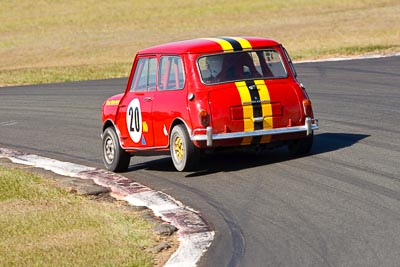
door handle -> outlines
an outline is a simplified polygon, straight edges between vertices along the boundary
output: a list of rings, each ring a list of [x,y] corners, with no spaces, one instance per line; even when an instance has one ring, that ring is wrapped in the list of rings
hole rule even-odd
[[[152,101],[152,98],[150,97],[144,97],[144,101],[148,102]]]

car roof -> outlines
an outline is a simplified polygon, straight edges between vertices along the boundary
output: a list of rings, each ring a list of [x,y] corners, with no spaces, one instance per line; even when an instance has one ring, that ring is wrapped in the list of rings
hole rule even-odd
[[[214,37],[210,38],[200,38],[168,43],[155,46],[144,49],[139,51],[138,54],[174,54],[197,53],[229,52],[246,50],[257,49],[280,45],[277,41],[270,39],[258,37]]]

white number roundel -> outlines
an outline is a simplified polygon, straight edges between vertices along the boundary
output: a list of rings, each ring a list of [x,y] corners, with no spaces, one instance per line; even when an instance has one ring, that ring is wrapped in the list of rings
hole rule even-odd
[[[142,116],[141,111],[140,104],[139,100],[136,98],[132,100],[128,106],[126,116],[127,128],[131,138],[133,142],[137,143],[141,140],[142,132]]]

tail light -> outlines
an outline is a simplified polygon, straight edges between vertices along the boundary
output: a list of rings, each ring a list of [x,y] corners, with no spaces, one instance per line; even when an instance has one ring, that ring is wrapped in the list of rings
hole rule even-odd
[[[309,99],[305,99],[304,101],[303,99],[303,107],[305,115],[305,116],[309,117],[313,117],[312,105],[310,100]]]
[[[209,125],[210,121],[210,117],[207,111],[203,109],[201,111],[200,109],[198,116],[199,114],[199,120],[201,124],[203,127],[207,127]]]

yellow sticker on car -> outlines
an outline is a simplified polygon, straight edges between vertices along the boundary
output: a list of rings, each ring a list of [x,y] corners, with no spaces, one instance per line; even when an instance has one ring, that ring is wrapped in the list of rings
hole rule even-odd
[[[106,105],[107,106],[118,105],[120,101],[121,100],[107,100]]]

